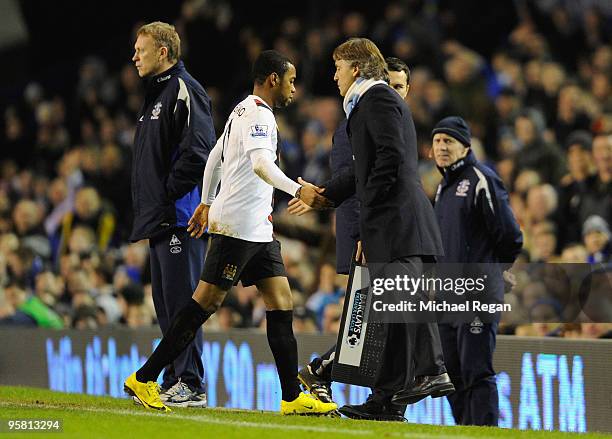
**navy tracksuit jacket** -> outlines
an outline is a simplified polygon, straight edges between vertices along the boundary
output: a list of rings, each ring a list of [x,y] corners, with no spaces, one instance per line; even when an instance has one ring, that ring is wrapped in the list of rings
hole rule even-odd
[[[134,221],[131,237],[132,241],[154,237],[174,227],[185,227],[192,213],[200,202],[202,177],[207,158],[216,141],[211,112],[210,100],[204,89],[185,69],[180,60],[176,65],[164,72],[147,80],[145,101],[139,113],[133,149],[132,194]]]

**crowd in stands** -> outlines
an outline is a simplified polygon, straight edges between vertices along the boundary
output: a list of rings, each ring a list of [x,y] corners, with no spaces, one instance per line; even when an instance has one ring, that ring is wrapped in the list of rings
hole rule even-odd
[[[407,62],[411,70],[408,100],[417,130],[421,176],[426,193],[433,200],[441,176],[430,156],[431,128],[446,115],[460,115],[469,122],[474,137],[472,146],[478,158],[497,171],[510,193],[511,205],[524,233],[525,244],[521,262],[596,264],[604,269],[601,282],[612,285],[612,260],[612,11],[595,7],[567,8],[564,2],[518,2],[514,27],[490,53],[483,54],[453,39],[452,14],[434,9],[435,1],[385,2],[377,17],[350,10],[316,24],[296,16],[281,20],[272,39],[247,26],[239,31],[236,51],[246,67],[263,48],[273,47],[287,54],[298,67],[297,103],[276,113],[282,140],[282,167],[288,175],[322,185],[330,176],[329,159],[333,133],[344,114],[333,78],[332,48],[350,36],[368,36],[376,42],[385,56],[395,56]],[[129,243],[131,198],[130,185],[131,145],[138,111],[143,99],[143,86],[129,58],[118,71],[110,71],[105,59],[84,56],[72,96],[56,95],[33,80],[21,93],[22,98],[3,109],[0,137],[0,324],[63,328],[98,328],[109,325],[148,327],[156,322],[151,292],[147,242]],[[295,331],[335,334],[339,326],[346,278],[335,274],[334,211],[324,211],[293,218],[284,211],[287,199],[276,205],[275,223],[295,301]],[[200,77],[196,59],[208,50],[199,46],[202,26],[213,26],[218,38],[231,28],[232,12],[227,3],[187,1],[176,24],[183,37],[186,66],[203,84],[212,98],[217,133],[221,130],[229,110],[250,91],[248,68],[238,68],[225,85],[218,76]],[[523,278],[506,298],[521,312],[543,322],[563,320],[563,302],[549,293],[557,287],[552,277],[543,276],[535,282]],[[262,327],[266,308],[254,289],[237,286],[206,327],[213,329]],[[580,314],[573,323],[520,325],[507,318],[502,330],[509,334],[596,338],[609,336],[612,326]]]

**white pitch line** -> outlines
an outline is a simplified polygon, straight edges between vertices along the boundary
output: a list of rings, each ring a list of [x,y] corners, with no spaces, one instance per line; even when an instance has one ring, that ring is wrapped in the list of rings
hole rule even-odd
[[[66,410],[84,411],[96,413],[103,413],[127,416],[154,417],[158,418],[165,417],[171,419],[179,419],[208,424],[214,424],[235,427],[286,430],[313,431],[328,434],[336,434],[362,436],[382,434],[388,436],[401,437],[419,439],[472,439],[472,436],[454,435],[437,435],[419,433],[381,432],[361,429],[357,430],[345,429],[330,427],[317,426],[264,423],[245,421],[234,421],[219,419],[204,415],[198,415],[192,416],[175,413],[169,414],[159,413],[148,411],[140,411],[112,409],[96,407],[68,407],[50,404],[40,404],[12,403],[0,401],[0,407],[13,407]]]

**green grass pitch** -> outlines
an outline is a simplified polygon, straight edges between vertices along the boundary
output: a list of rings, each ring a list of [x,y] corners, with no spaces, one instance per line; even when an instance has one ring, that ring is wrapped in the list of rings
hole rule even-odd
[[[444,427],[427,425],[357,421],[346,419],[285,416],[269,412],[220,409],[200,409],[196,408],[176,409],[167,414],[150,411],[134,405],[131,400],[54,392],[41,389],[18,387],[0,387],[0,418],[4,425],[0,439],[12,437],[19,438],[120,438],[124,439],[177,437],[186,438],[280,438],[284,439],[315,438],[401,438],[432,439],[437,438],[460,439],[484,437],[531,438],[594,438],[611,436],[597,433],[580,434],[524,431],[482,427]],[[5,433],[8,419],[62,419],[64,431],[52,433]]]

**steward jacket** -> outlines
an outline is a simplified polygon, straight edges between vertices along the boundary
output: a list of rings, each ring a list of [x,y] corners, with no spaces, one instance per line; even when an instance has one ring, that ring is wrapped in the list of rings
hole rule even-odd
[[[441,232],[444,249],[444,256],[440,258],[440,262],[455,263],[497,263],[512,264],[520,252],[523,242],[521,230],[510,208],[508,194],[500,178],[494,171],[478,162],[470,149],[467,155],[447,168],[438,168],[443,175],[443,179],[437,189],[434,208]]]
[[[504,284],[502,278],[502,272],[512,264],[520,252],[523,244],[522,233],[510,207],[508,194],[500,178],[494,171],[478,162],[470,149],[467,155],[447,168],[438,168],[444,177],[438,187],[434,207],[436,217],[440,227],[444,249],[444,256],[440,257],[439,262],[451,264],[463,264],[464,274],[486,273],[489,277],[487,283],[490,288],[489,293],[495,296],[503,295]]]
[[[183,61],[179,62],[166,71],[147,79],[145,101],[139,113],[134,141],[132,173],[132,199],[134,214],[134,221],[130,240],[135,241],[158,236],[175,227],[185,227],[191,215],[201,200],[201,183],[207,158],[216,141],[209,97],[202,86],[184,69]]]

